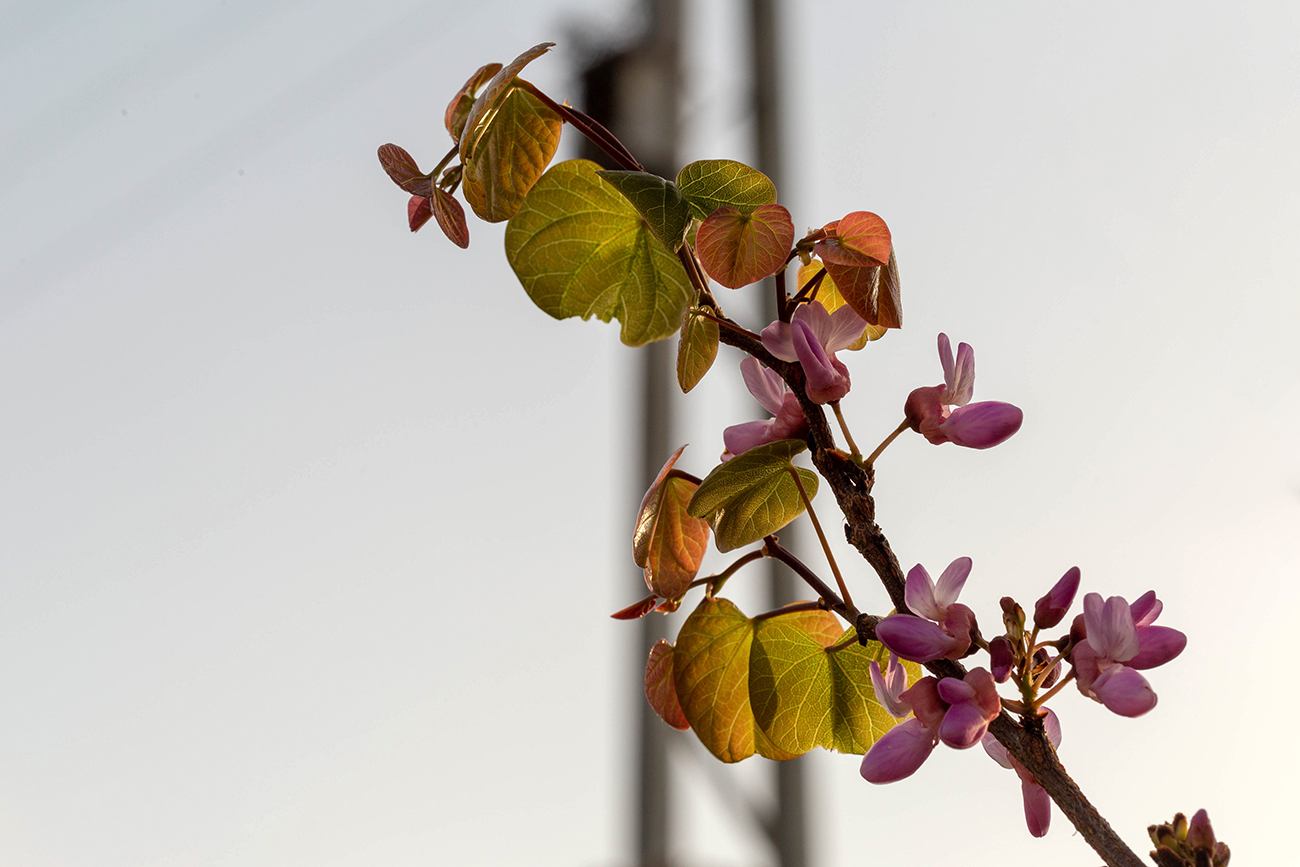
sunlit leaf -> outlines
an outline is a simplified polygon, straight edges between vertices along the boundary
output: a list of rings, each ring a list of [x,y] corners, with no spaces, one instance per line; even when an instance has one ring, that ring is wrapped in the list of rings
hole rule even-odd
[[[872,260],[869,264],[881,265],[887,262],[892,248],[890,231],[882,218],[872,212],[859,211],[848,214],[838,221],[836,232],[839,243],[847,250]]]
[[[658,602],[658,598],[653,594],[632,604],[610,615],[612,619],[621,620],[633,620],[638,619],[655,610]]]
[[[669,336],[679,328],[693,291],[680,261],[657,241],[630,203],[596,174],[600,167],[590,161],[572,160],[556,164],[541,178],[506,228],[505,245],[508,260],[528,294],[541,309],[556,318],[595,316],[605,322],[617,317],[622,324],[620,338],[625,344],[635,346]]]
[[[415,196],[427,197],[431,196],[432,184],[430,178],[420,171],[413,157],[404,149],[392,143],[379,146],[378,155],[381,165],[390,178],[405,191]]]
[[[467,248],[469,244],[469,234],[463,209],[458,201],[450,194],[436,186],[433,190],[432,211],[441,229],[449,239],[462,248]]]
[[[842,248],[837,251],[832,242],[818,242],[813,249],[822,260],[839,293],[848,305],[870,324],[888,328],[901,328],[901,307],[900,286],[895,255],[891,248],[888,264],[881,266],[860,266],[840,264]]]
[[[829,313],[847,304],[828,271],[818,285],[815,299],[825,307]],[[868,342],[877,340],[888,332],[887,327],[868,324],[865,329],[862,336],[847,348],[851,350],[858,350],[864,347]],[[813,260],[809,264],[801,266],[798,272],[798,286],[803,287],[824,267],[820,261]]]
[[[446,128],[454,141],[459,142],[470,112],[475,102],[474,93],[502,69],[502,63],[489,63],[481,67],[469,78],[461,89],[449,103],[446,110],[444,120]]]
[[[748,215],[728,206],[717,208],[700,226],[695,240],[701,263],[710,277],[728,288],[738,288],[757,282],[779,270],[786,259],[794,239],[794,227],[788,211],[778,203],[759,206]]]
[[[412,196],[408,203],[408,221],[411,232],[417,232],[433,215],[432,207],[429,199],[421,196]]]
[[[681,169],[675,182],[691,205],[693,214],[699,219],[704,219],[719,207],[727,206],[748,214],[759,206],[776,203],[777,197],[776,189],[769,178],[757,170],[735,160],[701,160],[689,164]]]
[[[479,147],[485,129],[493,123],[493,115],[498,109],[500,103],[514,86],[518,75],[526,65],[549,50],[555,44],[547,42],[536,45],[521,54],[503,68],[499,68],[474,102],[466,119],[460,139],[460,154],[462,162],[468,165]]]
[[[644,568],[647,586],[654,594],[672,600],[685,593],[698,571],[707,547],[710,526],[705,520],[688,514],[686,508],[697,484],[669,473],[684,449],[684,445],[674,453],[663,467],[641,503],[633,539],[634,562]]]
[[[695,387],[711,367],[717,355],[719,343],[719,332],[717,323],[698,311],[690,311],[686,316],[680,336],[677,359],[677,374],[679,385],[683,392],[689,392]]]
[[[615,171],[600,171],[599,176],[612,185],[635,207],[657,238],[672,252],[676,252],[682,245],[691,216],[690,207],[674,183],[647,172]]]
[[[466,200],[477,215],[488,222],[498,222],[509,218],[518,212],[528,193],[549,164],[558,147],[563,121],[555,112],[526,90],[517,87],[507,90],[490,117],[482,123],[475,148],[464,162],[462,187]]]
[[[674,647],[661,638],[652,648],[649,655],[645,675],[645,692],[647,700],[652,708],[669,725],[681,731],[690,727],[677,696],[673,673],[674,663]]]
[[[719,551],[726,552],[758,540],[782,528],[801,514],[805,507],[790,471],[792,457],[807,448],[805,442],[791,439],[778,441],[753,448],[717,466],[703,481],[691,500],[688,509],[690,514],[708,519],[713,529]],[[816,495],[818,480],[815,473],[800,467],[797,471],[810,501]]]
[[[723,762],[738,762],[755,752],[754,719],[749,700],[749,662],[753,628],[751,621],[729,600],[705,598],[681,627],[673,653],[673,677],[677,696],[686,719],[706,748]]]

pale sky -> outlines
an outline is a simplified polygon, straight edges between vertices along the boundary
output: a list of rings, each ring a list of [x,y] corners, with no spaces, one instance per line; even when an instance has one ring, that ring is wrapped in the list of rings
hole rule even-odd
[[[473,69],[548,39],[561,44],[528,72],[553,97],[577,102],[578,30],[619,34],[628,10],[594,1],[230,3],[0,4],[0,599],[0,864],[31,867],[630,864],[632,712],[641,697],[633,629],[606,616],[637,597],[629,540],[635,508],[634,354],[600,323],[554,322],[531,305],[503,260],[500,227],[470,221],[471,250],[405,228],[405,196],[382,175],[374,149],[397,141],[430,166],[446,149],[442,107]],[[907,391],[940,381],[935,334],[975,346],[976,397],[1020,404],[1027,420],[1014,440],[983,453],[903,437],[878,462],[878,518],[905,567],[975,559],[962,599],[993,629],[1003,594],[1030,605],[1072,564],[1082,567],[1084,591],[1163,598],[1162,622],[1189,634],[1187,652],[1149,675],[1161,703],[1141,720],[1120,719],[1070,689],[1056,700],[1065,766],[1124,837],[1145,854],[1145,826],[1204,806],[1242,863],[1279,863],[1297,798],[1289,598],[1300,572],[1300,368],[1294,350],[1300,315],[1300,14],[1291,3],[856,4],[809,1],[785,15],[789,163],[781,195],[800,229],[868,209],[889,221],[903,273],[904,330],[847,358],[854,380],[844,407],[859,444],[876,443],[898,423]],[[913,779],[884,788],[862,782],[854,756],[811,757],[816,867],[959,855],[961,864],[1097,862],[1058,811],[1045,840],[1024,831],[1017,780],[978,751],[939,750]],[[739,2],[688,2],[690,98],[683,158],[753,158],[742,91]],[[765,845],[723,807],[683,733],[674,849],[682,865],[771,864]],[[701,387],[682,402],[683,468],[703,476],[721,451],[721,427],[761,416],[727,351]],[[860,605],[886,606],[865,565],[840,552]],[[720,771],[761,790],[768,770],[758,758]],[[826,524],[838,520],[830,496],[816,500]]]

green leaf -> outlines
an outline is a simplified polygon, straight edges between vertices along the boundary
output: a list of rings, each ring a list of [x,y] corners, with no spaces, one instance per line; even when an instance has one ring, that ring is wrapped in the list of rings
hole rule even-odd
[[[806,442],[790,439],[755,447],[717,466],[703,481],[691,500],[688,509],[690,514],[707,519],[713,528],[719,551],[726,552],[758,540],[782,528],[801,514],[805,507],[790,471],[792,457],[806,449]],[[815,473],[800,468],[796,469],[810,501],[816,495],[818,480]]]
[[[599,171],[599,176],[615,187],[637,210],[654,234],[674,254],[682,245],[691,219],[690,206],[675,184],[665,179],[646,172],[618,171]]]
[[[694,216],[703,220],[719,207],[728,206],[748,214],[759,206],[776,203],[777,197],[775,186],[765,174],[742,163],[731,160],[703,160],[690,163],[681,169],[676,180],[678,186],[691,205]]]
[[[679,385],[684,393],[692,390],[710,369],[717,355],[719,343],[719,325],[715,322],[695,309],[687,313],[681,332],[677,360],[677,374]]]
[[[666,599],[676,599],[685,593],[699,569],[708,543],[709,527],[706,521],[688,514],[687,506],[697,486],[694,482],[669,474],[684,449],[684,445],[675,452],[661,470],[644,497],[640,508],[633,540],[634,562],[645,569],[646,584],[653,593]]]
[[[526,90],[514,86],[499,100],[495,111],[479,132],[476,147],[464,162],[463,189],[466,200],[479,217],[489,222],[506,220],[518,212],[527,195],[544,171],[557,150],[563,123],[559,115]]]
[[[747,215],[728,205],[717,209],[699,226],[696,242],[701,263],[709,276],[724,286],[735,289],[757,282],[775,273],[784,263],[794,239],[794,227],[788,211],[778,203],[759,206]]]
[[[554,165],[536,184],[521,209],[506,226],[505,245],[507,258],[527,293],[541,309],[556,318],[595,316],[605,322],[617,317],[622,324],[620,339],[627,345],[636,346],[671,335],[679,327],[693,292],[681,262],[658,242],[633,207],[615,190],[596,175],[600,167],[588,160],[571,160]]]
[[[705,598],[686,620],[679,633],[673,653],[673,677],[677,696],[686,719],[706,748],[723,762],[738,762],[755,752],[755,726],[749,699],[749,663],[753,629],[751,622],[730,600]]]
[[[751,649],[750,672],[751,703],[757,725],[777,749],[801,753],[818,746],[845,753],[862,754],[897,722],[877,700],[870,680],[869,667],[873,659],[885,663],[889,653],[875,641],[864,647],[856,643],[831,654],[827,648],[856,637],[855,629],[842,630],[830,612],[808,612],[770,618],[757,623]],[[913,681],[922,675],[919,665],[907,663],[909,676]]]
[[[548,51],[555,44],[547,42],[536,45],[519,55],[504,68],[499,67],[485,87],[482,94],[474,101],[464,122],[459,142],[461,161],[468,165],[480,146],[480,141],[485,131],[491,124],[501,101],[514,86],[517,76],[527,64]],[[483,67],[465,86],[469,89],[471,81],[477,87],[480,80],[479,75],[489,67]]]
[[[645,675],[645,692],[648,703],[665,722],[676,729],[684,730],[690,727],[677,696],[673,673],[674,647],[663,639],[659,639],[651,649],[647,663]]]

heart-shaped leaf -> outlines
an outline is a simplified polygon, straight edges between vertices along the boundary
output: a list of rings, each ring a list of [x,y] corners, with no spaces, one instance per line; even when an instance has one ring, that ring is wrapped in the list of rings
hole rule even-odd
[[[716,322],[697,310],[693,310],[687,313],[680,336],[677,360],[677,374],[679,385],[684,393],[692,390],[710,369],[717,355],[719,343],[719,328]]]
[[[469,244],[469,234],[463,209],[458,201],[450,194],[438,187],[433,187],[432,211],[441,229],[449,239],[462,248],[467,248]]]
[[[600,167],[590,161],[572,160],[556,164],[541,178],[506,228],[505,245],[508,260],[528,294],[541,309],[556,318],[595,316],[603,321],[621,320],[621,342],[634,346],[669,336],[679,328],[693,291],[680,261],[657,241],[631,204],[596,174]]]
[[[676,475],[670,475],[673,466],[684,450],[685,445],[675,452],[661,470],[644,497],[639,512],[633,539],[634,562],[644,568],[646,583],[653,593],[666,599],[674,599],[686,592],[698,571],[707,547],[709,527],[706,521],[688,514],[686,508],[697,487],[695,483]]]
[[[842,630],[829,612],[809,612],[798,615],[780,615],[757,623],[751,650],[750,673],[751,701],[757,724],[779,750],[806,751],[817,745],[844,753],[862,754],[897,722],[880,704],[872,688],[868,666],[874,660],[885,664],[889,655],[882,645],[872,641],[865,647],[856,643],[832,653],[827,648],[856,637],[855,629]],[[918,664],[905,663],[912,682],[923,675]]]
[[[519,55],[504,68],[499,67],[485,87],[482,93],[474,102],[465,121],[460,139],[460,160],[468,166],[479,147],[484,132],[493,122],[493,115],[498,109],[499,103],[515,85],[516,78],[526,65],[549,50],[555,44],[547,42],[536,45]]]
[[[838,222],[836,232],[839,243],[848,251],[865,257],[871,260],[870,264],[880,265],[887,262],[892,248],[890,231],[882,218],[872,212],[858,211],[847,215]]]
[[[518,212],[528,193],[549,164],[558,147],[563,121],[555,112],[527,90],[514,86],[498,101],[494,113],[481,124],[475,147],[464,161],[463,190],[466,200],[479,217],[489,222],[506,220]]]
[[[670,181],[646,172],[616,171],[600,171],[598,175],[615,187],[637,210],[654,234],[674,254],[682,245],[691,216],[690,207],[675,184]]]
[[[404,149],[392,143],[379,146],[378,155],[381,165],[390,178],[405,191],[416,196],[427,197],[431,196],[432,183],[430,178],[421,172],[413,157]]]
[[[827,271],[819,282],[814,298],[825,307],[828,312],[833,312],[847,303],[838,289],[833,279]],[[853,350],[861,350],[868,342],[877,340],[889,331],[885,326],[869,325],[865,328],[861,337],[846,349]],[[808,264],[801,266],[798,273],[798,285],[803,288],[824,267],[821,262],[814,260]]]
[[[724,763],[740,761],[755,753],[754,719],[749,700],[749,662],[753,628],[751,621],[730,601],[722,598],[706,599],[689,616],[680,630],[673,653],[673,677],[677,696],[686,719],[706,748]]]
[[[502,69],[502,63],[489,63],[479,68],[469,79],[447,106],[444,119],[446,127],[454,142],[459,143],[470,112],[475,102],[474,93]]]
[[[747,214],[760,206],[775,203],[777,199],[776,189],[770,179],[761,172],[735,160],[703,160],[690,163],[681,169],[676,180],[678,188],[691,204],[693,215],[700,220],[705,219],[719,207],[728,206]]]
[[[709,276],[726,287],[735,289],[757,282],[775,273],[784,263],[794,239],[794,227],[788,211],[779,204],[760,205],[747,215],[730,206],[719,207],[700,225],[696,238],[697,251],[701,262]]]
[[[793,456],[806,449],[806,442],[791,439],[778,441],[753,448],[717,466],[703,481],[691,500],[687,510],[691,515],[707,518],[714,531],[718,551],[726,552],[758,540],[782,528],[801,514],[805,507],[791,472]],[[815,473],[798,467],[799,477],[810,501],[815,496],[819,482]]]
[[[818,242],[813,249],[822,260],[839,293],[848,305],[870,324],[888,328],[901,328],[901,307],[900,286],[895,254],[891,249],[888,264],[881,266],[860,266],[843,264],[842,248],[835,248],[832,242]]]
[[[674,647],[665,640],[661,639],[650,649],[645,675],[645,692],[648,703],[665,722],[676,729],[684,730],[690,727],[677,696],[673,673]]]

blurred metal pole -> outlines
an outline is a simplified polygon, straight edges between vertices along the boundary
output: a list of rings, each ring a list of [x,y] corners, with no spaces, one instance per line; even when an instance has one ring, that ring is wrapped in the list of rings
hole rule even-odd
[[[781,69],[778,34],[778,6],[776,0],[750,0],[752,50],[751,54],[757,165],[775,184],[779,194],[782,189],[782,144],[779,87]],[[779,867],[806,867],[808,862],[807,845],[807,819],[805,807],[805,759],[775,762],[776,788],[776,813],[772,821],[772,841],[777,851]],[[796,600],[797,588],[793,576],[775,560],[765,560],[773,608]],[[763,285],[765,321],[773,321],[777,316],[774,279],[768,278]],[[793,547],[796,527],[793,523],[780,533],[786,547]]]

